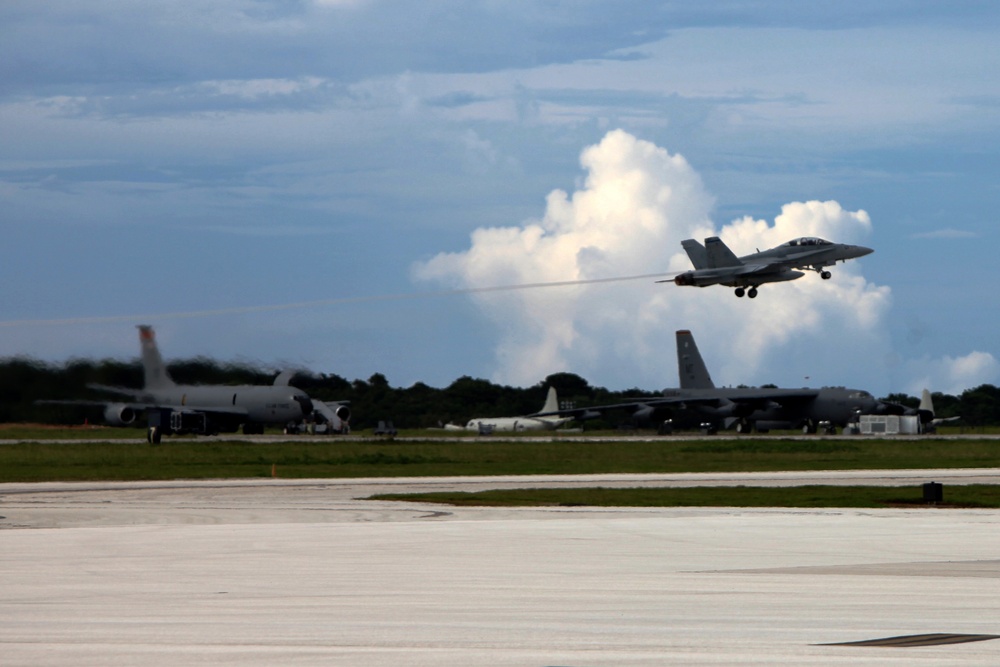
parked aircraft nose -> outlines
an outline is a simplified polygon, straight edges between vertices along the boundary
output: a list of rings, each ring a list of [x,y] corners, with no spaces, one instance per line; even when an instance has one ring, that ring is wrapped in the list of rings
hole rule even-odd
[[[303,416],[306,416],[312,413],[313,409],[312,401],[308,396],[304,395],[296,395],[292,397],[300,406],[301,411]]]

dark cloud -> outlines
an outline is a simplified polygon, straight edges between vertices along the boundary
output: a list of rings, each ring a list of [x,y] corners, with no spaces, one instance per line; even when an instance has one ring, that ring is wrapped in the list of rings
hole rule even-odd
[[[602,58],[628,60],[643,57],[630,49],[686,27],[758,26],[827,29],[910,23],[997,25],[1000,8],[995,3],[892,0],[881,2],[802,3],[796,0],[734,0],[713,3],[628,1],[611,3],[598,1],[468,3],[457,0],[419,2],[355,2],[325,6],[310,2],[263,2],[255,0],[222,0],[210,3],[180,3],[169,0],[97,0],[87,3],[35,0],[29,3],[3,3],[0,10],[0,95],[42,95],[131,85],[170,84],[211,80],[318,76],[346,83],[408,71],[433,72],[478,72],[524,68]]]

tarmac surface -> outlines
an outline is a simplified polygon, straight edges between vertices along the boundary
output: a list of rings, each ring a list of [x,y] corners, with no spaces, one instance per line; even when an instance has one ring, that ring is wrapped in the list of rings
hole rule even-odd
[[[364,500],[375,492],[559,486],[878,484],[918,487],[927,480],[950,484],[999,483],[1000,469],[969,470],[337,480],[248,480],[193,482],[0,484],[0,665],[522,665],[582,667],[613,665],[1000,665],[1000,511],[925,508],[885,510],[547,508],[499,509]]]

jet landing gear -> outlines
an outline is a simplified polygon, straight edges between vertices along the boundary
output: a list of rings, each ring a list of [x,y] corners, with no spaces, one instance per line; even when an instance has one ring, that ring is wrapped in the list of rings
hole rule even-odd
[[[810,268],[818,273],[823,280],[829,280],[832,276],[831,272],[822,268],[822,266],[815,266]]]
[[[742,287],[738,287],[740,288],[736,288],[735,293],[736,297],[742,297],[745,295],[751,299],[756,298],[758,292],[756,287],[752,287],[748,290],[746,290]]]

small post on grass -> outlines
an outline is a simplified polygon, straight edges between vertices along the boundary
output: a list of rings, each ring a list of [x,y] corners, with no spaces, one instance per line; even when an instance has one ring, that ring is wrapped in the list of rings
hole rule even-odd
[[[943,486],[941,483],[933,482],[923,483],[923,499],[925,504],[937,504],[943,502]]]

